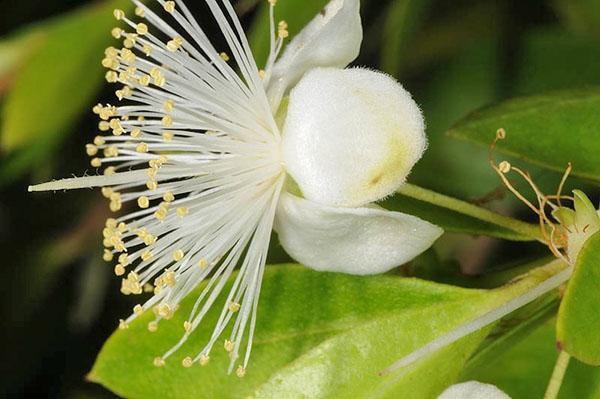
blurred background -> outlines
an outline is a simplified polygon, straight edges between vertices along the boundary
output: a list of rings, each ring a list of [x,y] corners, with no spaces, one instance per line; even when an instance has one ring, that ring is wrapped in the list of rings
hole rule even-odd
[[[62,193],[27,193],[27,185],[65,176],[93,173],[83,147],[96,136],[97,121],[90,108],[95,104],[115,102],[113,88],[104,82],[101,63],[104,47],[117,44],[110,35],[113,8],[133,9],[126,0],[0,0],[0,223],[0,249],[2,256],[1,349],[0,397],[113,398],[113,394],[84,380],[101,346],[133,303],[119,294],[119,280],[112,277],[112,267],[101,260],[101,229],[109,211],[99,192],[90,190]],[[477,108],[512,97],[565,88],[577,88],[600,84],[600,1],[594,0],[361,0],[365,38],[360,56],[354,64],[380,69],[399,79],[421,106],[428,125],[429,149],[410,177],[410,182],[527,219],[529,215],[506,194],[487,164],[486,150],[449,138],[444,134],[455,122]],[[467,285],[480,285],[477,277],[505,267],[503,254],[517,251],[525,261],[546,253],[544,247],[448,234],[424,257],[442,265],[443,273],[419,270],[419,259],[407,273]],[[267,49],[266,0],[241,0],[234,3],[249,33],[260,66]],[[288,21],[292,35],[326,3],[322,0],[280,0],[277,12]],[[526,165],[540,184],[554,188],[561,176]],[[187,2],[202,24],[201,0]],[[272,263],[288,258],[273,244]],[[568,185],[585,188],[587,184],[571,179]],[[588,187],[588,192],[597,203],[597,190]]]

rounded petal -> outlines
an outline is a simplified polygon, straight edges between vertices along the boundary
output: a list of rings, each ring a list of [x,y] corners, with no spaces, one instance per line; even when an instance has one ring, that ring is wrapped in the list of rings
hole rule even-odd
[[[294,178],[305,198],[326,204],[341,206],[357,206],[376,201],[392,193],[403,183],[415,163],[419,160],[427,145],[422,114],[408,92],[394,79],[382,73],[358,68],[342,70],[330,68],[318,68],[307,73],[290,94],[288,112],[283,131],[283,156],[288,173]]]
[[[332,207],[313,202],[284,192],[279,203],[275,225],[281,244],[291,257],[308,267],[321,271],[329,271],[360,275],[375,274],[385,272],[412,259],[430,247],[443,232],[441,228],[411,215],[388,211],[378,207],[346,208]]]
[[[510,399],[509,396],[495,386],[490,384],[486,384],[476,381],[469,381],[464,383],[456,384],[451,386],[438,396],[438,399]]]
[[[362,39],[362,28],[360,14],[360,0],[331,0],[293,40],[288,44],[283,54],[273,67],[270,91],[275,91],[282,95],[287,88],[297,83],[304,73],[314,67],[331,67],[344,68],[358,56]]]

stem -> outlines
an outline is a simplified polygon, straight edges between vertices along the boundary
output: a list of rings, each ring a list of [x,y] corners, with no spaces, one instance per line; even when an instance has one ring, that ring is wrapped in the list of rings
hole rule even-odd
[[[425,202],[452,210],[508,229],[539,241],[545,243],[545,242],[538,226],[511,218],[461,200],[410,184],[406,183],[397,190],[399,194]]]
[[[543,295],[557,288],[569,279],[573,270],[573,266],[568,266],[540,283],[534,286],[522,294],[504,303],[467,323],[462,325],[446,334],[439,337],[395,362],[379,373],[385,375],[399,369],[407,366],[457,341],[462,338],[491,324],[514,311],[533,301]],[[539,269],[553,272],[556,267],[563,263],[559,261],[555,261],[545,266]]]
[[[543,399],[553,399],[557,398],[559,391],[561,387],[564,376],[570,360],[570,356],[566,351],[561,351],[558,356],[555,366],[546,391]]]

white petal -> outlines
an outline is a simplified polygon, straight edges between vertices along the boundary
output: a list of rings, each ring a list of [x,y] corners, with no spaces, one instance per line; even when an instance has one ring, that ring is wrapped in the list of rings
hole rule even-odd
[[[279,235],[280,242],[289,255],[306,266],[319,271],[330,271],[361,275],[381,273],[409,261],[430,247],[443,231],[438,227],[411,215],[388,211],[375,206],[358,208],[341,208],[322,205],[284,192],[280,199],[276,219],[275,228]]]
[[[510,397],[495,386],[490,384],[486,384],[475,381],[469,381],[463,383],[452,385],[441,394],[437,399],[510,399]]]
[[[330,68],[318,68],[308,72],[291,92],[287,117],[284,127],[283,156],[288,172],[298,184],[305,198],[326,204],[344,206],[357,206],[376,201],[392,193],[402,184],[415,163],[419,160],[427,145],[422,114],[408,92],[392,78],[382,73],[358,68],[342,70]]]
[[[331,0],[328,4],[287,46],[283,54],[273,67],[270,91],[277,92],[281,96],[285,90],[295,84],[307,70],[315,67],[326,66],[343,68],[356,58],[359,52],[362,39],[362,31],[359,0]]]

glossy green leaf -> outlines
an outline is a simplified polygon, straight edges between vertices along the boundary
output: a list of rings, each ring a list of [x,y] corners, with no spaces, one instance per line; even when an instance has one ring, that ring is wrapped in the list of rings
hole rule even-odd
[[[206,397],[233,398],[252,396],[256,398],[287,397],[392,397],[433,398],[455,379],[463,364],[488,331],[479,331],[402,371],[381,378],[377,373],[396,360],[440,335],[520,294],[541,279],[545,279],[552,270],[537,270],[505,288],[488,291],[466,289],[418,280],[387,276],[358,277],[331,273],[318,273],[293,264],[268,267],[264,279],[251,364],[243,380],[225,374],[228,359],[224,351],[214,350],[209,367],[183,368],[180,363],[183,357],[197,352],[212,329],[212,321],[218,314],[216,307],[202,330],[195,332],[187,343],[169,360],[164,368],[153,368],[152,359],[167,349],[181,336],[183,321],[194,301],[193,295],[185,299],[174,319],[162,325],[156,333],[147,332],[146,325],[152,315],[147,315],[132,324],[128,330],[119,330],[106,342],[88,378],[105,386],[121,396],[132,398],[153,397],[184,398],[201,395]]]
[[[293,38],[328,2],[328,0],[285,0],[277,2],[275,9],[275,21],[284,20],[288,23],[289,38]],[[268,2],[264,1],[261,4],[257,15],[254,20],[248,35],[250,44],[255,58],[259,67],[265,64],[269,53],[270,44],[269,9]]]
[[[557,335],[558,345],[571,355],[581,361],[591,365],[600,366],[600,312],[598,308],[600,301],[600,231],[589,237],[583,246],[577,258],[573,275],[569,282],[560,307],[557,325]]]
[[[479,362],[476,367],[467,367],[460,379],[464,380],[477,380],[496,385],[510,395],[512,399],[521,399],[542,398],[548,384],[558,354],[555,344],[555,331],[552,320],[540,326],[519,342],[515,342],[503,352],[498,352],[495,357],[487,357],[486,362]],[[567,369],[558,397],[560,399],[596,399],[600,397],[600,367],[589,366],[572,359]]]
[[[103,49],[113,42],[109,29],[115,24],[111,9],[118,7],[131,8],[126,0],[112,0],[79,9],[69,14],[48,22],[41,28],[46,36],[44,44],[30,56],[28,61],[19,72],[13,84],[2,109],[0,131],[0,144],[5,151],[9,152],[30,145],[46,147],[55,145],[67,135],[81,113],[91,105],[94,95],[102,83],[103,72],[100,62],[103,56]]]
[[[505,128],[508,137],[497,145],[498,151],[556,171],[563,171],[569,161],[573,163],[573,175],[600,182],[600,140],[598,140],[598,127],[600,123],[600,88],[586,89],[554,92],[546,94],[512,99],[499,104],[473,112],[450,129],[449,134],[454,137],[470,141],[488,147],[492,141],[498,128]]]

